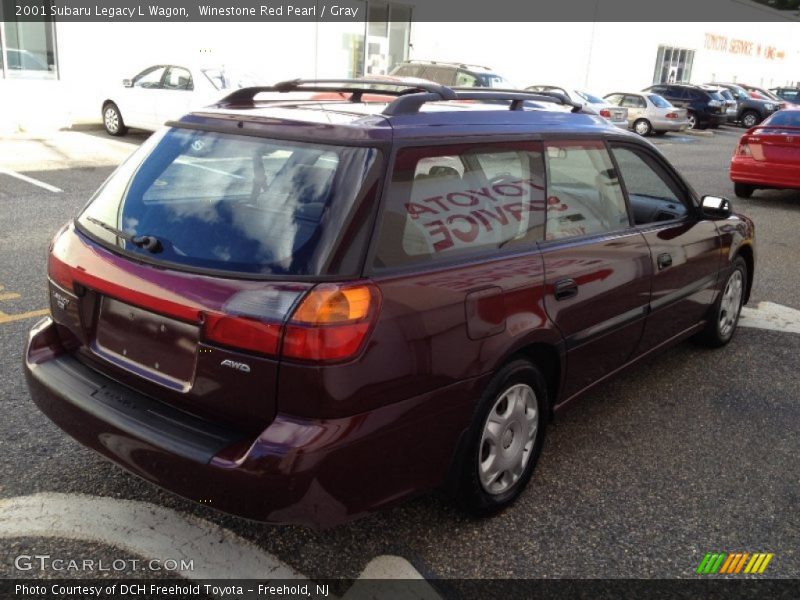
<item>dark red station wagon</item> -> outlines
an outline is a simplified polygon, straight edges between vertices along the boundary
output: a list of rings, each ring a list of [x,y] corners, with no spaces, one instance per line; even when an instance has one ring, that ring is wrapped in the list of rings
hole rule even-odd
[[[48,266],[51,315],[32,328],[26,353],[28,385],[38,407],[71,436],[142,478],[196,501],[251,519],[332,526],[423,491],[446,490],[472,514],[487,515],[513,502],[530,480],[551,415],[583,392],[642,358],[690,336],[717,347],[731,340],[754,275],[753,224],[722,198],[698,196],[652,145],[553,95],[372,81],[300,81],[239,90],[214,107],[191,113],[153,136],[108,179],[75,220],[62,227],[51,243]],[[313,93],[343,92],[339,100],[313,99]]]

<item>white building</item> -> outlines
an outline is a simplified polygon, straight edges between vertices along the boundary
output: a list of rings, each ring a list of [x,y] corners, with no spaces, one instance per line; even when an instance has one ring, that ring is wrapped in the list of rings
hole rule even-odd
[[[767,87],[800,83],[800,40],[798,22],[724,23],[442,23],[412,22],[415,9],[412,5],[372,1],[363,3],[372,12],[373,20],[346,23],[153,23],[3,22],[0,32],[0,131],[58,126],[100,118],[100,106],[105,92],[152,64],[189,62],[233,66],[253,73],[268,82],[297,77],[348,77],[387,72],[394,64],[408,58],[462,62],[489,66],[518,85],[545,84],[580,87],[597,94],[639,89],[658,81],[739,81]],[[758,10],[730,0],[706,0],[727,3],[739,10]]]

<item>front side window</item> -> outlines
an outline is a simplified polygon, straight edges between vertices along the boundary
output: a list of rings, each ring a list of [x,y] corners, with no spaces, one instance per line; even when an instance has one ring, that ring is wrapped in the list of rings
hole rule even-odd
[[[134,79],[133,86],[138,88],[151,89],[157,89],[161,88],[163,76],[167,68],[163,66],[156,66],[148,69],[137,75]]]
[[[378,149],[304,143],[174,128],[155,135],[105,183],[78,219],[79,225],[105,243],[146,260],[196,268],[265,275],[356,275],[366,242],[371,199],[377,184],[380,156]],[[158,242],[155,252],[138,245],[133,237],[149,236]]]
[[[477,86],[478,81],[476,77],[464,71],[459,70],[457,74],[456,81],[455,85],[461,87],[473,87]]]
[[[516,246],[533,246],[543,235],[545,197],[544,192],[544,168],[540,143],[526,142],[415,148],[407,148],[398,152],[386,207],[383,213],[374,259],[375,269],[392,268],[481,254],[489,255],[505,248]]]
[[[581,141],[552,141],[546,143],[547,185],[547,212],[545,238],[552,240],[616,231],[629,225],[629,218],[619,180],[608,152],[602,141],[585,140]]]
[[[613,153],[626,189],[635,224],[640,225],[663,221],[669,221],[685,216],[688,211],[682,199],[683,193],[677,183],[651,155],[639,149],[626,146],[613,147]]]

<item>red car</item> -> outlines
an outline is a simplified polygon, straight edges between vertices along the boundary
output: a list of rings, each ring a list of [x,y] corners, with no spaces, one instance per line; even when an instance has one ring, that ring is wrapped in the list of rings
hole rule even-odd
[[[380,81],[299,81],[235,91],[217,106],[193,112],[151,137],[107,180],[77,217],[57,232],[47,256],[51,314],[32,329],[25,358],[28,387],[37,406],[73,438],[148,481],[217,509],[259,520],[330,526],[428,490],[445,489],[472,514],[487,515],[513,503],[533,474],[549,418],[580,394],[630,365],[691,336],[713,347],[730,342],[754,275],[753,222],[732,212],[728,199],[698,195],[651,144],[573,105],[571,111],[527,110],[527,102],[555,103],[564,99],[506,90],[457,90],[431,83],[389,85]],[[363,103],[378,83],[391,101]],[[334,100],[296,99],[295,93],[337,93]],[[283,99],[258,100],[262,92],[284,94]]]
[[[732,158],[730,168],[730,177],[734,184],[735,193],[738,197],[749,198],[756,189],[800,189],[800,107],[778,111],[769,117],[759,125],[749,129],[741,138]]]

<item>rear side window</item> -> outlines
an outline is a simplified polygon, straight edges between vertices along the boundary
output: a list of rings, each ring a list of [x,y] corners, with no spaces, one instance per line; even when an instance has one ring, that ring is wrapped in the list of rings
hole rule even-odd
[[[633,108],[645,108],[646,104],[645,100],[641,97],[637,95],[625,95],[622,102],[620,106],[624,107]]]
[[[377,149],[340,147],[171,128],[130,158],[101,188],[79,218],[79,224],[97,238],[147,260],[185,267],[267,275],[289,275],[356,274],[363,256],[369,210],[362,207],[375,192],[381,155]],[[160,250],[153,253],[134,244],[132,236],[153,236],[160,242]]]
[[[533,245],[542,238],[544,227],[544,167],[540,143],[526,142],[415,148],[406,148],[398,152],[386,207],[383,212],[373,263],[376,269],[400,267],[479,254],[490,254],[504,248],[522,245]]]
[[[546,143],[547,185],[547,212],[545,236],[547,240],[553,240],[616,231],[629,225],[629,218],[619,180],[605,146],[602,141],[585,140],[581,141],[554,141]]]

